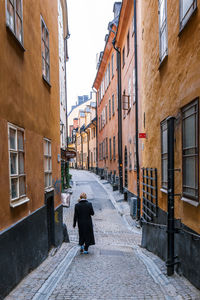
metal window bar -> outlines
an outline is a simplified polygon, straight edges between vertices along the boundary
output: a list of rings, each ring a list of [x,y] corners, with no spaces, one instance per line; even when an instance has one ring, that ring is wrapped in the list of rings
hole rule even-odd
[[[143,217],[145,221],[150,222],[157,216],[158,201],[157,192],[157,169],[155,168],[142,168],[142,188],[143,196],[142,194],[143,203],[143,207],[142,211],[143,213]]]

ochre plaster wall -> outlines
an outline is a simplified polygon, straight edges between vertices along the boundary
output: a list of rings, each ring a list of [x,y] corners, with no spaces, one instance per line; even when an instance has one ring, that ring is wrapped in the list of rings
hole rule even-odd
[[[122,70],[121,68],[122,88],[122,96],[125,89],[125,95],[129,95],[129,79],[131,80],[130,99],[130,110],[123,110],[123,97],[122,100],[122,148],[123,170],[123,183],[125,186],[125,180],[124,171],[125,163],[124,159],[125,155],[125,146],[127,147],[128,161],[128,167],[127,165],[128,173],[128,190],[132,193],[136,195],[137,193],[137,174],[134,168],[135,162],[134,154],[135,148],[134,140],[135,142],[135,103],[133,99],[133,95],[135,94],[135,88],[133,85],[133,74],[135,66],[134,45],[134,35],[132,27],[133,13],[134,15],[133,5],[133,1],[124,1],[121,12],[119,24],[118,34],[116,40],[116,44],[121,50],[121,62]],[[128,55],[127,53],[127,40],[128,30],[129,32],[129,42],[130,50]],[[123,57],[122,53],[125,46],[125,63],[123,67]],[[132,168],[129,169],[130,159],[131,161]]]
[[[110,63],[110,76],[111,80],[109,85],[99,106],[97,102],[97,113],[98,117],[97,122],[99,117],[107,104],[107,123],[99,132],[99,122],[98,125],[98,167],[103,168],[109,172],[117,171],[115,172],[118,177],[118,111],[117,107],[118,107],[117,101],[118,97],[117,90],[117,75],[116,52],[112,47],[105,65],[105,67],[103,74],[100,79],[103,79],[105,75],[105,72],[109,63]],[[106,137],[108,138],[108,158],[101,160],[99,160],[99,144],[103,142]],[[114,65],[113,69],[114,75],[112,78],[111,61],[112,54],[114,54]],[[109,139],[111,138],[112,144],[112,158],[110,161]],[[116,159],[113,158],[113,138],[115,135],[115,155]],[[109,119],[109,98],[111,101],[111,119]],[[114,93],[114,116],[112,110],[112,96]]]
[[[175,168],[180,168],[182,171],[182,156],[181,127],[180,108],[187,104],[200,95],[200,78],[199,74],[200,64],[200,29],[199,25],[200,21],[199,8],[189,21],[179,37],[179,1],[167,1],[168,44],[168,57],[159,68],[159,40],[158,17],[158,1],[144,1],[142,9],[142,21],[143,33],[142,37],[143,59],[143,71],[142,78],[144,95],[143,100],[143,112],[146,116],[146,127],[147,139],[144,146],[143,166],[157,168],[158,170],[158,194],[159,206],[166,211],[167,209],[167,195],[160,191],[161,185],[161,145],[160,122],[169,116],[176,116],[175,135]],[[200,207],[195,207],[190,204],[181,201],[180,197],[175,197],[175,217],[180,218],[183,223],[199,233],[200,231]],[[175,172],[175,193],[182,193],[182,172]],[[197,6],[200,7],[200,1],[197,1]]]
[[[32,1],[28,0],[23,1],[23,17],[24,43],[25,53],[20,47],[11,32],[6,28],[5,7],[5,1],[0,1],[0,10],[2,13],[0,20],[0,37],[1,41],[0,54],[0,126],[1,130],[0,155],[1,160],[0,177],[1,188],[0,195],[1,206],[0,207],[1,221],[0,228],[4,229],[43,205],[44,205],[44,176],[43,153],[43,138],[45,137],[51,140],[52,144],[52,157],[53,181],[60,180],[60,163],[57,162],[57,156],[60,152],[60,142],[59,121],[60,117],[59,100],[59,79],[58,48],[57,1],[46,0],[34,1],[34,7]],[[8,145],[7,122],[14,124],[25,129],[25,158],[27,181],[27,196],[31,199],[28,203],[13,209],[9,204],[9,184],[8,161]],[[49,31],[50,61],[50,81],[51,87],[43,80],[42,75],[41,40],[41,16],[42,16]],[[60,203],[60,193],[55,191],[55,207]]]

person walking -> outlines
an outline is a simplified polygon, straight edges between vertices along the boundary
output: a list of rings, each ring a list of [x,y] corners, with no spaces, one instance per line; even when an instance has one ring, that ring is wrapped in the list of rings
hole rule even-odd
[[[92,204],[85,199],[87,199],[87,195],[85,193],[81,193],[78,202],[75,206],[74,213],[73,227],[75,228],[76,227],[76,223],[78,223],[79,238],[80,252],[81,253],[88,254],[88,249],[90,245],[94,245],[95,243],[92,220],[91,216],[93,216],[94,212]]]

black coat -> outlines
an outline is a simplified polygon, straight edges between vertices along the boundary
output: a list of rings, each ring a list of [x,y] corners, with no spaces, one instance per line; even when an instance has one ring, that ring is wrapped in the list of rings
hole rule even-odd
[[[83,245],[84,243],[89,246],[90,245],[94,245],[95,243],[92,220],[91,216],[95,215],[94,214],[94,212],[92,204],[86,200],[81,200],[80,202],[75,205],[74,217],[74,221],[73,225],[74,227],[76,226],[76,222],[78,223],[79,235],[79,245]]]

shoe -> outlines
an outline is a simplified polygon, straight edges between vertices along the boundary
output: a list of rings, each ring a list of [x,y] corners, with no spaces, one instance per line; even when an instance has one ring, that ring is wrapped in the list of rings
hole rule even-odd
[[[89,252],[85,250],[84,249],[84,254],[88,254]]]
[[[80,249],[80,253],[83,253],[84,251],[84,246],[81,246]]]

